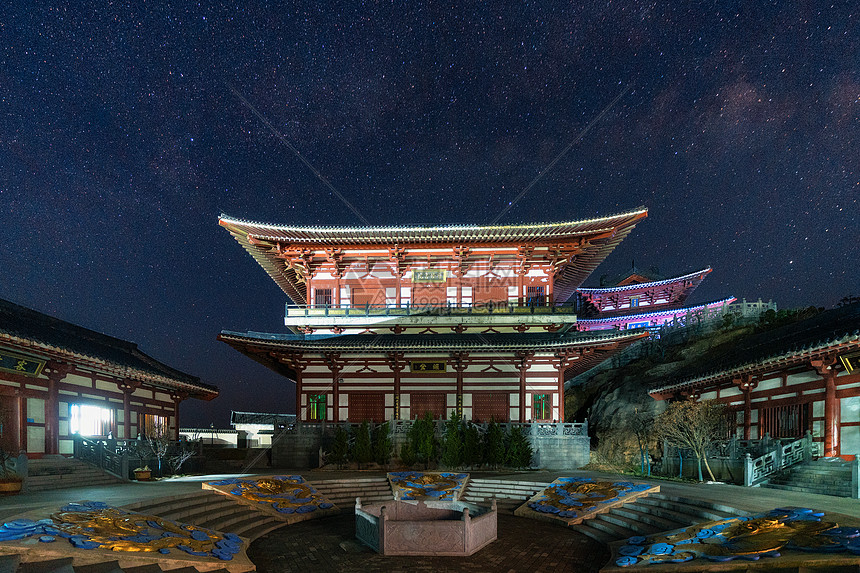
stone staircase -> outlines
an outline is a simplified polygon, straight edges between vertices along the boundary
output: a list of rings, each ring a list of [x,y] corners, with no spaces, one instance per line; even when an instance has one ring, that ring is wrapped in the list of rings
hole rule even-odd
[[[124,483],[122,479],[107,473],[96,467],[80,460],[72,458],[56,457],[45,457],[47,458],[29,460],[27,464],[27,476],[24,481],[24,491],[28,493],[85,486],[97,486]],[[0,573],[4,573],[1,569]]]
[[[639,498],[632,502],[609,510],[579,524],[571,526],[572,529],[603,543],[608,543],[625,539],[635,535],[648,535],[692,525],[703,521],[750,515],[751,513],[725,505],[693,499],[671,496],[659,492],[648,496]]]
[[[462,501],[484,505],[489,505],[494,496],[497,501],[497,510],[512,513],[517,508],[537,493],[549,486],[550,482],[538,482],[473,478],[468,481],[465,491],[461,496]]]
[[[260,513],[223,495],[211,490],[202,490],[198,493],[159,498],[126,505],[122,509],[149,515],[153,515],[218,531],[234,533],[251,541],[287,523],[275,517]]]
[[[363,504],[393,500],[393,493],[387,477],[374,477],[370,478],[348,479],[340,479],[310,482],[314,488],[342,511],[351,512],[355,505],[355,497],[360,497]]]
[[[838,458],[823,458],[789,468],[773,477],[766,483],[762,483],[760,487],[844,497],[852,497],[852,463]]]
[[[72,557],[41,560],[27,561],[23,560],[21,555],[0,555],[0,573],[162,573],[166,571],[173,573],[199,573],[195,567],[183,567],[168,569],[162,569],[158,564],[153,564],[122,568],[117,560],[83,565],[73,565]],[[207,570],[207,573],[230,573],[229,569],[221,569]]]

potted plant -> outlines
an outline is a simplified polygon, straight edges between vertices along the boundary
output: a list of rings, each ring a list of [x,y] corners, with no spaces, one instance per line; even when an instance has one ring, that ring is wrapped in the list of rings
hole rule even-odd
[[[136,468],[133,471],[136,481],[150,481],[152,478],[152,473],[150,468],[146,464],[145,466]]]
[[[8,453],[2,448],[0,448],[0,494],[12,494],[19,493],[22,487],[23,479],[17,474],[15,470],[8,465],[10,461],[17,456]]]

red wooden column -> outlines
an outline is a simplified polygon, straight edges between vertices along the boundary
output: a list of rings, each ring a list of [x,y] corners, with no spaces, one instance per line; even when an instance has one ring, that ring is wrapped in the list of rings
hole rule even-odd
[[[17,419],[19,436],[18,437],[19,451],[26,451],[28,446],[27,439],[27,411],[26,413],[27,405],[26,396],[22,388],[15,388],[15,395],[17,402]]]
[[[179,409],[180,403],[188,397],[188,395],[184,393],[178,392],[171,393],[171,397],[174,402],[174,418],[175,426],[174,431],[173,440],[178,441],[179,439],[180,419],[179,414]]]
[[[751,392],[757,385],[748,373],[743,375],[732,380],[732,381],[742,392],[744,396],[744,408],[743,412],[744,416],[743,425],[743,439],[747,440],[751,439]],[[761,433],[761,420],[759,420],[759,440],[764,437]]]
[[[526,420],[525,418],[526,406],[526,373],[530,364],[530,360],[534,353],[518,351],[515,355],[516,357],[515,364],[519,372],[519,422],[523,424]]]
[[[569,361],[569,356],[566,354],[556,354],[557,361],[555,365],[558,371],[558,385],[559,407],[559,417],[558,422],[565,423],[565,391],[564,387],[565,379],[565,371]]]
[[[838,402],[836,394],[836,380],[838,364],[835,356],[830,356],[811,361],[812,366],[824,380],[825,393],[824,408],[824,457],[838,457],[841,451],[839,437],[838,416]]]
[[[341,354],[337,353],[326,353],[325,357],[328,367],[332,374],[333,415],[332,420],[334,422],[339,422],[339,375],[343,367],[343,366],[338,360]]]
[[[467,352],[456,352],[451,353],[452,365],[456,372],[456,412],[461,418],[463,414],[463,399],[464,377],[464,372],[467,367],[466,361],[469,355]]]
[[[124,433],[124,439],[134,439],[137,437],[131,435],[131,417],[130,398],[134,391],[140,386],[139,382],[128,379],[125,379],[117,383],[118,388],[123,392]]]
[[[52,362],[49,363],[50,371],[47,375],[48,379],[48,390],[46,399],[44,404],[45,416],[45,454],[59,454],[59,382],[67,375],[71,368],[68,364],[57,364]]]
[[[394,398],[394,407],[393,418],[397,420],[401,419],[400,415],[401,401],[400,397],[401,391],[401,373],[406,365],[403,352],[389,352],[388,357],[389,365],[393,374]]]
[[[301,360],[302,353],[291,353],[283,355],[273,353],[271,356],[276,359],[281,363],[285,365],[293,372],[292,376],[296,385],[295,399],[296,419],[299,422],[303,421],[306,414],[302,409],[301,401],[302,393],[302,372],[308,365]]]

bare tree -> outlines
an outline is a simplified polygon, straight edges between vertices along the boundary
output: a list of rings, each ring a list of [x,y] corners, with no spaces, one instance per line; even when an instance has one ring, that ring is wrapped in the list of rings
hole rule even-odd
[[[698,460],[698,479],[703,482],[702,467],[703,460],[711,481],[715,480],[707,459],[707,452],[713,443],[720,438],[724,427],[724,406],[709,400],[698,402],[690,400],[674,402],[661,414],[656,419],[654,429],[658,436],[662,437],[671,446],[691,450]]]

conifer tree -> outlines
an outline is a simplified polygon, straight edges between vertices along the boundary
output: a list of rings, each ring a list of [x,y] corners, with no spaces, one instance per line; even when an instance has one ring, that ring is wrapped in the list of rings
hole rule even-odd
[[[387,465],[391,459],[392,443],[390,435],[390,427],[388,421],[377,426],[374,433],[373,447],[374,459],[380,465]]]
[[[516,427],[511,430],[508,444],[506,460],[507,465],[517,468],[523,468],[530,467],[533,453],[533,449],[528,439],[522,432],[521,427]]]
[[[338,468],[342,468],[344,464],[348,461],[349,455],[349,437],[347,432],[339,425],[336,429],[332,447],[332,451],[330,455],[331,461],[337,464]]]
[[[369,424],[367,420],[364,420],[359,427],[356,434],[355,443],[355,450],[354,459],[358,464],[360,469],[362,465],[373,460],[373,449],[371,443]]]
[[[483,463],[483,453],[480,433],[476,425],[467,421],[463,425],[463,464],[473,468]]]
[[[442,455],[442,462],[444,466],[453,469],[459,467],[463,464],[463,441],[461,417],[456,411],[452,411],[451,415],[445,426],[445,430],[443,438]]]
[[[495,469],[505,462],[505,432],[494,419],[491,419],[486,433],[484,437],[484,451],[486,463]]]

